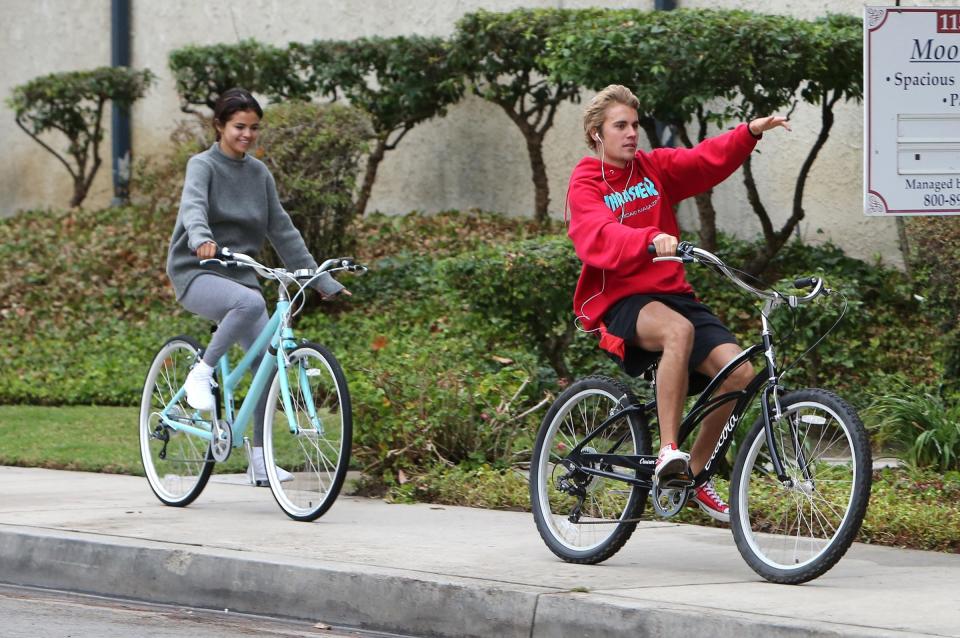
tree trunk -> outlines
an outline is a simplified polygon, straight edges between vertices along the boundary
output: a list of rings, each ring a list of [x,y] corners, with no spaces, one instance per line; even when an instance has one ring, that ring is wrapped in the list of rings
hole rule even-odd
[[[85,182],[84,177],[81,175],[74,178],[73,190],[73,194],[68,205],[71,207],[79,207],[85,199],[87,192],[87,188]]]
[[[561,335],[549,337],[541,344],[541,351],[548,362],[555,371],[560,379],[572,380],[573,376],[565,362],[563,356],[574,338],[574,330],[571,325]]]
[[[694,198],[698,212],[699,223],[698,238],[699,247],[712,252],[716,250],[717,241],[716,211],[712,201],[713,188],[697,194]],[[686,148],[693,148],[693,144],[684,124],[675,127],[682,142]],[[706,126],[701,122],[701,136]]]
[[[716,212],[712,202],[712,196],[713,190],[710,189],[695,196],[695,202],[698,210],[699,224],[698,234],[700,247],[711,252],[716,251],[717,243]]]
[[[534,217],[537,224],[544,225],[548,220],[549,189],[542,149],[543,135],[538,133],[524,131],[528,153],[532,170],[532,179],[535,189],[535,202]]]
[[[362,217],[365,213],[375,180],[379,164],[384,158],[386,147],[386,138],[377,138],[375,147],[368,156],[366,166],[363,184],[359,193],[356,208],[356,213],[358,217]]]

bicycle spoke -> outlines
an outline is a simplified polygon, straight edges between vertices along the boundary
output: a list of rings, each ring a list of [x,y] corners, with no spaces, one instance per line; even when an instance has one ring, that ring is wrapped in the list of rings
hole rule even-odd
[[[159,499],[169,505],[185,505],[191,502],[203,488],[212,468],[207,459],[209,444],[206,440],[184,431],[175,430],[164,423],[160,416],[179,390],[181,379],[185,379],[191,365],[196,358],[197,346],[182,338],[175,338],[166,343],[154,358],[147,376],[141,401],[140,434],[141,457],[148,482]],[[183,398],[171,406],[167,417],[178,423],[194,423],[188,416],[190,409]]]
[[[269,429],[265,423],[265,449],[267,445],[266,429],[270,430],[270,450],[279,466],[287,465],[294,478],[290,481],[270,485],[280,506],[291,516],[303,520],[313,520],[329,507],[339,490],[344,477],[349,456],[349,442],[350,438],[347,407],[341,404],[344,399],[329,362],[311,347],[306,347],[291,356],[293,365],[277,374],[286,374],[290,391],[289,402],[291,413],[287,413],[281,394],[279,380],[275,381],[272,404],[276,406],[272,412],[268,402],[268,414],[273,414]],[[288,423],[296,423],[296,432],[291,436]]]

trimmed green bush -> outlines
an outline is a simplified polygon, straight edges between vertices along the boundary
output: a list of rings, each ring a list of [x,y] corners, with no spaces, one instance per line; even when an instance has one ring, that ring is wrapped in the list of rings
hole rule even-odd
[[[559,377],[569,379],[571,374],[564,360],[564,354],[575,333],[571,308],[574,288],[581,267],[568,238],[561,236],[548,236],[495,247],[488,247],[447,260],[443,266],[443,272],[452,287],[458,291],[474,311],[481,314],[502,332],[516,334],[538,351],[544,362],[552,366]]]
[[[69,205],[73,207],[81,205],[102,162],[99,149],[104,135],[102,120],[106,104],[109,100],[123,107],[128,107],[143,95],[156,76],[147,69],[140,71],[124,67],[102,67],[89,71],[55,73],[36,78],[15,88],[7,103],[14,112],[17,125],[46,150],[55,156],[65,167],[73,178],[74,188]],[[73,164],[40,138],[41,134],[59,130],[68,140],[67,155],[73,160]]]
[[[366,171],[357,199],[357,214],[364,215],[378,169],[387,151],[394,150],[405,135],[417,125],[434,117],[445,115],[447,108],[461,99],[463,92],[462,72],[451,62],[448,44],[441,38],[411,35],[388,38],[373,37],[342,41],[318,40],[308,44],[291,43],[290,52],[311,91],[321,96],[346,98],[352,106],[362,109],[369,114],[375,138],[366,159]]]
[[[207,45],[190,45],[172,51],[169,56],[169,66],[174,77],[177,92],[181,100],[181,110],[186,113],[201,114],[195,107],[206,107],[211,113],[218,98],[226,90],[238,87],[266,96],[304,99],[308,97],[304,87],[299,83],[287,50],[261,43],[253,39],[246,39],[236,43]]]
[[[372,132],[368,119],[363,112],[342,104],[323,105],[293,101],[268,108],[264,115],[264,128],[256,154],[265,162],[275,177],[279,198],[303,236],[311,253],[319,260],[342,255],[352,244],[352,237],[346,232],[355,214],[354,195],[360,160],[367,151]]]
[[[516,126],[526,142],[535,192],[534,219],[541,224],[548,221],[549,187],[543,153],[543,139],[552,127],[557,108],[565,101],[579,102],[581,83],[551,77],[544,61],[544,42],[553,31],[567,22],[571,16],[586,13],[559,9],[518,9],[510,12],[493,12],[482,10],[466,14],[458,22],[451,43],[452,55],[457,65],[471,81],[474,93],[500,107]]]

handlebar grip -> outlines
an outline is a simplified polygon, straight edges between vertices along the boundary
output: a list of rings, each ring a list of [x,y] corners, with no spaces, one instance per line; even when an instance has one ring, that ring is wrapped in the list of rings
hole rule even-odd
[[[818,279],[815,277],[805,277],[797,279],[793,282],[793,286],[798,289],[809,288],[813,287],[817,283]]]
[[[215,254],[211,259],[228,259],[233,257],[233,252],[229,248],[220,246],[218,244]],[[197,250],[190,250],[191,255],[197,256]]]

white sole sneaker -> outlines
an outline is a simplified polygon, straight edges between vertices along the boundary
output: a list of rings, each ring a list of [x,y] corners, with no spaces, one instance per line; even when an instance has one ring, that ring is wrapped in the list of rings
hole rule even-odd
[[[295,477],[290,473],[279,467],[276,468],[280,482],[286,482],[293,481]],[[254,474],[253,484],[258,487],[269,487],[269,480],[265,473],[262,477]]]
[[[662,477],[670,477],[688,473],[689,455],[678,450],[672,450],[666,454],[656,466],[654,476],[654,480],[659,482]]]
[[[266,473],[264,456],[261,448],[254,447],[251,452],[251,457],[247,472],[252,484],[258,487],[265,487],[269,486],[269,480]],[[294,475],[280,467],[276,465],[276,470],[277,476],[280,482],[288,482],[294,480]]]
[[[212,377],[206,377],[195,373],[196,369],[194,367],[188,375],[184,383],[184,388],[186,395],[187,402],[193,409],[203,411],[213,411],[215,403],[214,398],[211,388]]]
[[[715,520],[725,523],[730,523],[730,518],[729,513],[719,512],[708,506],[692,498],[691,498],[690,502],[695,505],[706,514]]]

